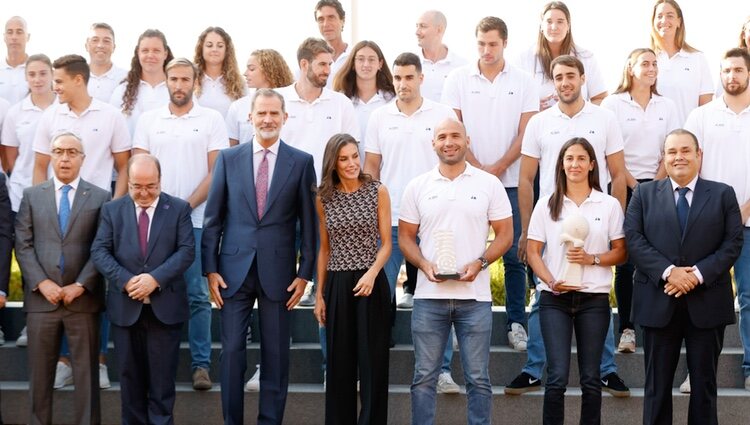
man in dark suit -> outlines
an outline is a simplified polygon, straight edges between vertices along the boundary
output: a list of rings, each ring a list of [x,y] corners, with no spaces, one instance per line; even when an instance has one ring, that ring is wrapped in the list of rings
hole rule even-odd
[[[182,325],[189,317],[186,285],[183,274],[193,261],[195,248],[192,224],[190,219],[191,209],[187,202],[161,192],[160,185],[161,171],[158,159],[146,153],[132,156],[128,164],[128,181],[129,195],[104,205],[100,224],[92,249],[92,257],[96,266],[108,280],[106,305],[119,366],[123,424],[173,424],[173,410],[175,399],[175,383]]]
[[[104,284],[90,257],[90,248],[96,232],[101,206],[111,198],[108,192],[80,178],[79,173],[85,157],[81,140],[73,133],[62,133],[54,138],[51,144],[53,178],[38,185],[25,189],[15,223],[16,255],[26,283],[24,309],[27,313],[28,339],[28,354],[30,369],[31,424],[49,424],[52,420],[52,394],[55,371],[63,330],[68,336],[76,385],[74,397],[76,424],[100,424],[98,359],[99,337],[99,313],[103,306]]]
[[[283,97],[272,89],[257,90],[251,104],[251,117],[255,130],[254,141],[219,152],[206,205],[202,245],[203,269],[208,278],[210,293],[221,310],[222,329],[221,333],[222,347],[220,375],[222,391],[222,405],[225,424],[243,425],[243,379],[246,369],[246,346],[245,335],[253,305],[258,299],[261,330],[261,368],[258,424],[282,424],[287,393],[290,334],[290,310],[299,302],[308,280],[312,279],[315,258],[316,222],[314,207],[314,187],[316,182],[312,156],[288,145],[279,139],[279,134],[286,119]],[[296,268],[295,229],[298,222],[301,239],[299,268]]]
[[[716,398],[717,394],[716,371],[723,342],[725,326],[735,322],[730,271],[742,248],[743,232],[739,208],[733,189],[725,184],[698,178],[702,156],[695,135],[680,128],[667,135],[663,150],[665,167],[669,178],[637,185],[628,208],[624,227],[630,256],[637,269],[634,278],[632,320],[644,328],[644,352],[646,375],[643,424],[672,424],[672,385],[683,339],[686,345],[689,376],[692,388],[688,414],[688,424],[712,425],[718,423]]]

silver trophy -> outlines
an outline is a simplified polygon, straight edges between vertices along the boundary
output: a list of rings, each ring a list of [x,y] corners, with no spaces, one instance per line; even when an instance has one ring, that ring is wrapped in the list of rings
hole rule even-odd
[[[565,245],[565,252],[572,247],[579,248],[583,247],[585,239],[589,233],[589,225],[587,220],[581,215],[571,215],[564,219],[562,225],[562,232],[560,236],[561,244]],[[582,279],[583,265],[575,263],[571,263],[566,260],[566,264],[563,274],[563,279],[565,282],[565,286],[571,289],[583,289]]]
[[[434,237],[436,248],[436,262],[437,269],[436,278],[442,280],[453,280],[461,278],[458,271],[455,252],[454,235],[452,231],[448,230],[439,230],[434,233]]]

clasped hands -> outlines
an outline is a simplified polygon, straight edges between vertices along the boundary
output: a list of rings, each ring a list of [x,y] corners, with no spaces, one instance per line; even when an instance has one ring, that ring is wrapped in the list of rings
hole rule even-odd
[[[72,283],[61,287],[56,283],[51,280],[47,279],[41,282],[40,282],[37,288],[45,298],[49,302],[54,305],[60,304],[61,300],[65,306],[69,305],[77,298],[84,293],[85,288],[75,283]]]
[[[143,302],[149,295],[159,287],[158,283],[149,273],[144,273],[132,277],[127,283],[124,288],[128,295],[131,299]]]
[[[696,267],[690,266],[686,267],[673,267],[664,285],[664,294],[678,298],[683,295],[685,295],[701,283],[694,272]]]

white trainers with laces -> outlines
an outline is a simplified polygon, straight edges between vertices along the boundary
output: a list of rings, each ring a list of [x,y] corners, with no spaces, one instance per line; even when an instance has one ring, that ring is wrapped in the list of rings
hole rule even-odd
[[[257,363],[256,368],[257,368],[254,374],[247,382],[244,388],[244,392],[258,392],[260,387],[259,381],[260,375],[260,367]]]
[[[526,331],[520,323],[511,323],[511,329],[508,333],[508,339],[510,347],[517,351],[526,351],[528,338]]]
[[[313,290],[314,284],[309,281],[301,298],[299,304],[301,306],[315,306],[315,294]]]
[[[57,364],[55,378],[53,386],[54,389],[59,389],[69,385],[73,384],[73,380],[72,367],[68,365],[63,362],[58,361]]]
[[[680,385],[679,390],[682,393],[686,394],[690,394],[691,392],[691,386],[690,382],[689,373],[686,377],[685,381]]]
[[[625,329],[622,334],[618,346],[618,352],[623,353],[634,353],[636,349],[636,337],[634,329]]]
[[[28,344],[27,328],[28,327],[24,326],[16,341],[16,346],[19,347],[26,347]]]
[[[111,383],[109,378],[108,375],[108,369],[106,365],[104,364],[99,364],[99,385],[100,389],[107,389],[111,387]]]
[[[459,385],[455,383],[449,371],[444,373],[440,373],[437,384],[437,393],[442,394],[455,394],[459,393],[460,389]]]
[[[397,308],[406,309],[412,309],[413,307],[413,294],[404,293],[397,303]]]

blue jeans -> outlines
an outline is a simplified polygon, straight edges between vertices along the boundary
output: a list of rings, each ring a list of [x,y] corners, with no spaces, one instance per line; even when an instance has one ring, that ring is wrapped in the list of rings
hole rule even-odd
[[[202,237],[202,228],[194,228],[195,246],[195,260],[184,274],[187,286],[187,292],[190,309],[190,318],[188,324],[188,337],[192,361],[190,369],[194,370],[199,367],[209,369],[211,349],[211,303],[209,299],[208,285],[206,279],[202,274],[200,245]]]
[[[541,332],[544,340],[548,362],[543,411],[543,425],[564,425],[564,396],[569,376],[572,334],[575,329],[582,401],[580,415],[581,419],[580,424],[600,425],[601,407],[601,382],[599,372],[599,367],[610,315],[608,300],[608,294],[593,294],[578,292],[569,292],[558,296],[546,291],[542,291],[539,301],[539,311]]]
[[[467,412],[467,424],[490,424],[492,391],[488,370],[492,321],[491,303],[472,300],[434,299],[415,299],[411,324],[414,344],[415,366],[414,378],[411,387],[412,415],[412,424],[434,424],[437,379],[440,372],[444,348],[448,340],[451,324],[455,328],[460,350],[468,401]]]
[[[522,370],[522,371],[536,378],[541,379],[546,360],[545,349],[544,342],[541,333],[538,313],[539,311],[539,301],[540,291],[536,291],[535,301],[532,305],[528,320],[527,361]],[[612,314],[610,309],[609,326],[605,341],[604,349],[601,357],[600,370],[600,375],[603,377],[611,373],[617,373],[617,367],[614,361],[614,339]]]
[[[742,366],[744,377],[750,376],[750,228],[745,227],[743,232],[744,242],[740,256],[734,264],[734,272],[740,309],[739,320],[739,330],[744,352],[744,354]]]
[[[520,262],[517,255],[518,243],[521,231],[520,214],[518,206],[518,188],[505,188],[511,205],[513,217],[513,244],[503,257],[506,298],[507,324],[507,330],[510,330],[511,324],[516,323],[524,325],[527,323],[525,311],[526,283],[526,270],[524,264]]]
[[[110,323],[105,312],[101,312],[100,315],[100,355],[106,355],[108,350],[109,333],[110,329]],[[64,357],[70,358],[71,355],[67,339],[65,332],[63,333],[59,356]]]

